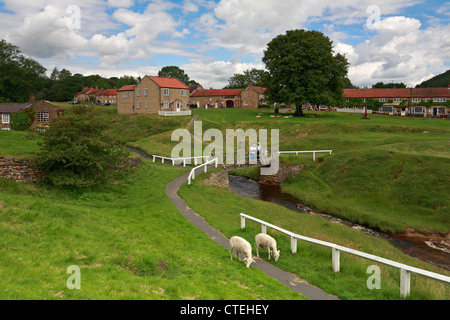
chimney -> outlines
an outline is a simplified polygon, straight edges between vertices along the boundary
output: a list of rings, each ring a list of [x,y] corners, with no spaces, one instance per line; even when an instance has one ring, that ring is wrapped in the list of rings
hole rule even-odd
[[[249,80],[248,85],[250,87],[252,87],[253,81]]]
[[[35,95],[36,94],[32,93],[30,95],[30,102],[34,102],[35,100]]]

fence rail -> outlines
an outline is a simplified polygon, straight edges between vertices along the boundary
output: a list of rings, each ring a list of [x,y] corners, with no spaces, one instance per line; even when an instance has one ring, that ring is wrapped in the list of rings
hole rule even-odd
[[[166,117],[169,116],[190,116],[191,114],[191,110],[187,111],[158,111],[158,115]]]
[[[294,153],[298,156],[299,153],[313,153],[313,161],[315,162],[316,157],[316,153],[329,153],[330,155],[332,154],[332,150],[314,150],[312,151],[279,151],[276,153],[281,154],[289,154]]]
[[[207,168],[208,164],[210,164],[214,163],[216,168],[217,168],[218,164],[218,158],[214,158],[196,167],[191,170],[189,175],[188,178],[188,185],[192,184],[191,183],[191,179],[195,179],[195,170],[199,168],[204,167],[204,171],[205,173],[207,172]]]
[[[450,283],[450,277],[407,265],[387,259],[345,247],[332,243],[304,236],[296,234],[257,218],[242,213],[240,214],[241,224],[241,228],[245,229],[245,219],[249,219],[261,224],[261,233],[267,233],[267,227],[269,227],[290,236],[291,240],[290,248],[292,253],[297,253],[297,240],[302,240],[324,246],[332,249],[332,268],[334,272],[340,272],[340,251],[344,252],[374,261],[400,269],[400,295],[403,299],[410,295],[410,275],[413,273],[428,277],[437,280]]]
[[[186,161],[189,160],[194,159],[194,165],[197,165],[197,159],[202,159],[206,158],[206,161],[208,161],[210,157],[208,156],[201,156],[191,157],[177,158],[173,158],[155,155],[152,155],[153,159],[153,162],[155,162],[156,158],[160,158],[162,161],[163,164],[165,160],[167,160],[172,161],[172,165],[176,165],[175,164],[176,161],[180,161],[182,162],[184,167],[186,166]]]

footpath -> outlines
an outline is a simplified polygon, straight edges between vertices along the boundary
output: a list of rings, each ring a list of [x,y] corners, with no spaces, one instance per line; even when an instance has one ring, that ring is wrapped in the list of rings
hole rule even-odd
[[[206,222],[204,218],[191,209],[182,198],[178,195],[178,191],[182,184],[186,182],[189,175],[189,172],[180,176],[167,185],[166,193],[171,201],[183,215],[190,222],[209,236],[213,241],[229,250],[229,239]],[[278,268],[266,261],[254,256],[256,262],[250,265],[264,272],[268,275],[278,280],[293,290],[296,291],[312,300],[339,300],[338,297],[331,295],[299,278],[295,275]],[[203,170],[204,169],[199,169],[198,175]]]

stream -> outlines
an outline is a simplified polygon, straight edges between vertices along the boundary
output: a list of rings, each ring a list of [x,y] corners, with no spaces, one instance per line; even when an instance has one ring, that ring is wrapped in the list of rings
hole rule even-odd
[[[441,237],[427,237],[420,235],[410,236],[412,235],[404,235],[392,234],[370,229],[364,226],[360,225],[326,214],[318,212],[313,209],[301,204],[299,200],[292,196],[282,193],[278,186],[266,185],[244,177],[229,175],[229,185],[232,190],[240,196],[276,203],[301,214],[312,214],[331,221],[342,224],[369,235],[382,238],[389,241],[404,253],[432,264],[446,270],[450,270],[450,244],[448,239]]]

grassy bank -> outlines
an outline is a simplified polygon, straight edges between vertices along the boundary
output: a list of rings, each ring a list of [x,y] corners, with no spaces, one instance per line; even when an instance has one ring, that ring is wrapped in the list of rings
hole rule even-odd
[[[183,185],[179,193],[187,202],[190,207],[202,216],[213,226],[229,237],[239,235],[254,243],[254,236],[261,231],[259,224],[247,220],[245,230],[240,229],[239,213],[245,213],[299,234],[334,243],[439,273],[450,274],[429,264],[406,255],[386,241],[363,234],[347,227],[329,222],[317,217],[292,211],[276,204],[240,197],[229,189],[207,186],[202,183],[203,175],[196,179],[192,185]],[[345,254],[341,254],[341,272],[336,273],[331,270],[331,250],[320,246],[299,241],[297,254],[290,253],[290,237],[269,229],[269,234],[276,238],[281,255],[277,263],[272,260],[273,264],[285,270],[295,273],[300,277],[332,294],[344,299],[365,299],[374,300],[399,299],[399,279],[400,273],[398,269],[379,264],[381,271],[381,290],[369,290],[366,285],[369,275],[366,268],[376,263],[371,261]],[[441,299],[446,300],[450,298],[448,284],[418,276],[413,276],[410,299]],[[267,260],[267,254],[260,251],[260,257]]]
[[[19,184],[0,178],[0,289],[0,299],[255,299],[303,299],[298,294],[254,268],[248,269],[238,261],[230,261],[228,251],[212,242],[208,237],[188,222],[177,210],[165,195],[166,185],[177,176],[183,173],[184,169],[151,167],[145,160],[144,165],[98,189],[73,192],[55,190],[42,185]],[[81,290],[69,290],[66,285],[68,277],[67,268],[72,265],[80,266],[81,273]]]

